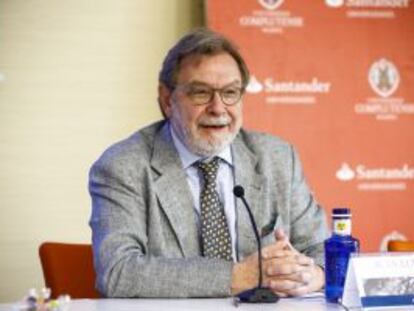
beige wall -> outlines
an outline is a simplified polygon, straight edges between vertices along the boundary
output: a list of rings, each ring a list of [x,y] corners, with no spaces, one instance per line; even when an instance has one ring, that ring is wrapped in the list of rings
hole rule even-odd
[[[13,301],[21,298],[30,287],[42,288],[43,280],[37,249],[42,241],[90,242],[90,230],[87,224],[90,213],[90,201],[87,191],[87,176],[90,165],[108,145],[128,135],[136,129],[160,117],[156,101],[157,74],[163,57],[171,44],[188,29],[202,24],[202,0],[70,0],[0,0],[0,215],[0,302]]]

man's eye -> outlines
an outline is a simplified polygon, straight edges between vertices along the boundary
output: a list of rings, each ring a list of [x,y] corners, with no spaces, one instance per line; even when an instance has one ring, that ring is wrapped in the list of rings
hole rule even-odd
[[[238,96],[239,92],[238,89],[234,89],[232,88],[230,89],[226,89],[222,91],[224,92],[222,92],[224,96],[229,97]]]
[[[208,89],[193,89],[191,90],[190,91],[190,95],[195,96],[209,96],[210,92]]]

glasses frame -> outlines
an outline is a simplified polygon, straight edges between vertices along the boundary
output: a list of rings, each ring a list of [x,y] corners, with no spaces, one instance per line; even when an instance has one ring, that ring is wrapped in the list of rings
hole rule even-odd
[[[183,89],[184,93],[191,101],[194,106],[201,106],[205,105],[209,103],[213,100],[216,93],[218,93],[222,103],[226,106],[233,106],[240,102],[244,94],[245,89],[239,86],[228,86],[220,88],[215,88],[210,86],[206,84],[196,84],[189,83],[185,84],[178,84],[174,86],[174,90],[177,89]],[[190,88],[195,86],[201,86],[206,88],[210,91],[210,95],[208,100],[201,102],[197,102],[197,100],[191,97],[195,95],[190,93]],[[227,101],[224,97],[224,91],[229,89],[234,88],[238,90],[240,94],[237,99],[233,102],[229,103]]]

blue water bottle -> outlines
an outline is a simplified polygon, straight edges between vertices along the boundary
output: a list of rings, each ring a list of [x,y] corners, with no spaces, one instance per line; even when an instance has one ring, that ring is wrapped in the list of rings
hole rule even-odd
[[[351,236],[351,212],[349,208],[334,208],[332,216],[332,222],[333,230],[332,235],[329,239],[325,240],[324,246],[325,250],[325,291],[326,301],[336,303],[342,299],[342,297],[345,280],[350,254],[354,252],[359,252],[359,241]]]

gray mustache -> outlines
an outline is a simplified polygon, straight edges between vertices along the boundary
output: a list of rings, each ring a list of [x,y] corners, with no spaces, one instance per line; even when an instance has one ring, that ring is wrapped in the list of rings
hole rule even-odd
[[[225,116],[221,117],[215,118],[202,118],[199,123],[202,125],[209,126],[221,126],[228,125],[230,122],[231,121],[229,117]]]

